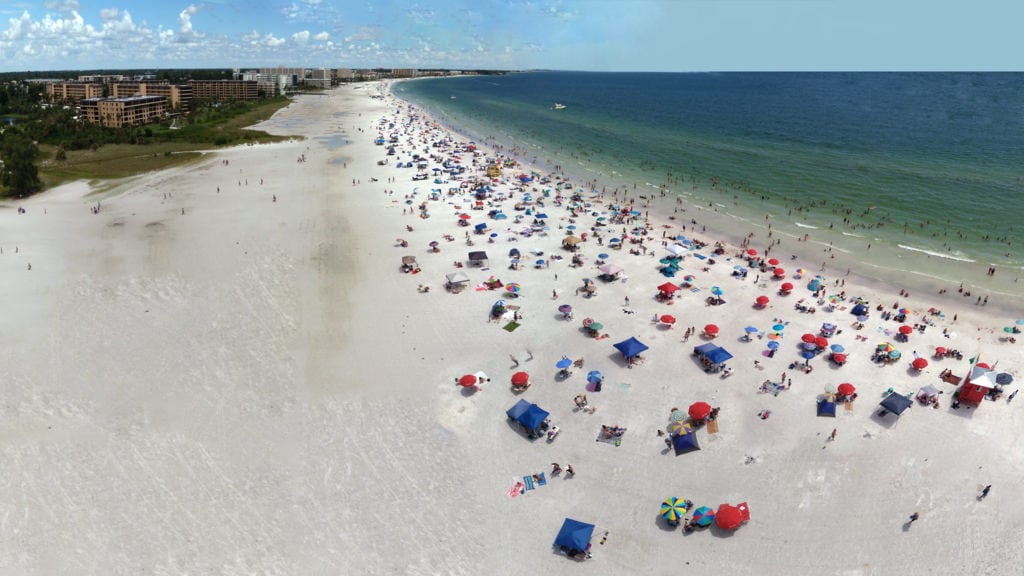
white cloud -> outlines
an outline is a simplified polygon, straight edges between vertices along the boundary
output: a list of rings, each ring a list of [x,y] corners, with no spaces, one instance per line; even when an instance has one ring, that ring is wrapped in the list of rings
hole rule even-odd
[[[307,43],[310,37],[310,33],[308,30],[306,30],[292,34],[291,38],[293,42],[303,44]]]
[[[329,40],[330,36],[326,31],[323,31],[313,36],[314,41],[323,42]]]
[[[77,12],[81,10],[79,0],[47,0],[43,5],[45,9],[65,13]]]
[[[100,18],[104,21],[116,20],[120,14],[120,10],[117,8],[104,8],[99,11]]]
[[[286,40],[282,38],[278,38],[274,37],[272,33],[267,33],[262,41],[265,46],[272,47],[277,47],[282,45],[286,43]]]
[[[293,3],[288,6],[281,9],[281,12],[287,19],[292,20],[296,19],[298,17],[300,10],[299,6],[293,2]]]

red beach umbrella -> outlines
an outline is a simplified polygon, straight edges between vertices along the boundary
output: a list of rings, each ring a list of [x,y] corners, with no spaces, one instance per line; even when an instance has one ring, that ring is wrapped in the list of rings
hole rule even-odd
[[[813,341],[818,348],[823,349],[827,348],[829,345],[829,341],[825,338],[817,335]]]
[[[478,380],[476,376],[471,374],[467,374],[458,379],[458,384],[464,387],[470,387],[476,385]]]
[[[944,356],[947,350],[945,347],[940,346],[935,348],[935,355],[938,356]]]
[[[719,328],[717,325],[713,324],[709,324],[704,327],[704,332],[710,334],[716,334],[719,332]]]
[[[917,370],[922,370],[928,366],[928,361],[924,358],[917,358],[912,361],[912,366]]]
[[[901,325],[898,329],[899,333],[903,335],[908,335],[912,333],[913,332],[913,328],[911,326],[907,325]]]
[[[527,384],[529,380],[529,375],[525,372],[521,371],[513,374],[511,380],[512,385],[517,386],[523,386]]]
[[[794,286],[793,284],[789,282],[785,282],[780,286],[780,290],[784,292],[790,292],[793,290]]]
[[[471,215],[470,215],[466,213],[463,213],[459,215],[459,219],[463,220],[467,220],[471,219]]]
[[[756,249],[751,248],[746,251],[747,255],[752,257],[757,256],[758,253]]]
[[[715,515],[715,524],[720,528],[727,530],[736,530],[744,521],[749,519],[749,512],[746,512],[746,505],[742,504],[738,507],[727,504],[721,504]]]
[[[778,278],[784,277],[785,275],[785,270],[782,268],[775,268],[773,272],[773,275]]]
[[[780,263],[778,259],[774,258],[772,258],[767,261],[768,264],[772,266],[776,266]]]
[[[845,396],[850,396],[855,393],[856,389],[851,383],[841,383],[837,388],[837,392]]]
[[[660,321],[665,324],[669,324],[670,325],[675,323],[676,322],[676,318],[674,316],[670,315],[663,315],[660,317]]]
[[[814,343],[815,341],[816,336],[814,334],[810,333],[806,333],[801,336],[801,341],[805,343]]]
[[[760,306],[764,306],[768,304],[770,300],[768,296],[764,295],[761,295],[756,298],[755,302]]]
[[[707,402],[694,402],[688,409],[688,413],[691,418],[695,420],[704,420],[710,413],[712,408]]]
[[[840,364],[844,364],[847,359],[846,355],[842,353],[834,353],[832,357],[832,358],[836,363]]]

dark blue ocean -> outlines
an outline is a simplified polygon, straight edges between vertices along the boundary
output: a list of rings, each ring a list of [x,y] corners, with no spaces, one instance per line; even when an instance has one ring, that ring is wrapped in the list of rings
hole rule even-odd
[[[936,266],[994,266],[1019,270],[1024,263],[1024,73],[625,73],[533,72],[504,75],[429,79],[401,83],[393,89],[399,97],[419,105],[448,127],[474,138],[515,148],[520,156],[542,170],[559,166],[570,176],[612,188],[663,186],[696,205],[713,204],[750,223],[764,222],[766,213],[778,228],[789,226],[793,234],[807,232],[854,252],[870,243],[930,259]],[[564,110],[553,110],[555,102],[566,105]]]

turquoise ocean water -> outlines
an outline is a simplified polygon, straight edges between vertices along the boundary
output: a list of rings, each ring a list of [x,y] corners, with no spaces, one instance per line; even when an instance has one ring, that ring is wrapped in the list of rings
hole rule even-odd
[[[1011,294],[1020,285],[1006,284],[1022,274],[1024,256],[1024,73],[720,73],[667,74],[643,73],[532,72],[519,74],[417,80],[396,85],[397,96],[419,105],[448,127],[479,140],[503,145],[542,170],[559,166],[570,176],[612,188],[663,186],[699,208],[708,206],[747,227],[764,227],[767,215],[775,231],[798,237],[808,232],[820,246],[831,244],[852,260],[875,262],[880,277],[911,269],[935,281],[962,281]],[[986,273],[991,265],[999,271],[990,279]],[[553,110],[555,102],[566,105],[565,110]]]

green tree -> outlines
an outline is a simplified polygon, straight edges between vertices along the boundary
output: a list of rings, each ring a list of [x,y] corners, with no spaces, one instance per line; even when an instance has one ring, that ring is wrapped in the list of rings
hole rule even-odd
[[[38,191],[41,187],[38,171],[34,161],[38,153],[38,148],[32,140],[18,131],[10,129],[4,132],[2,141],[0,141],[0,159],[4,163],[0,167],[0,181],[6,188],[8,194],[23,196]]]

